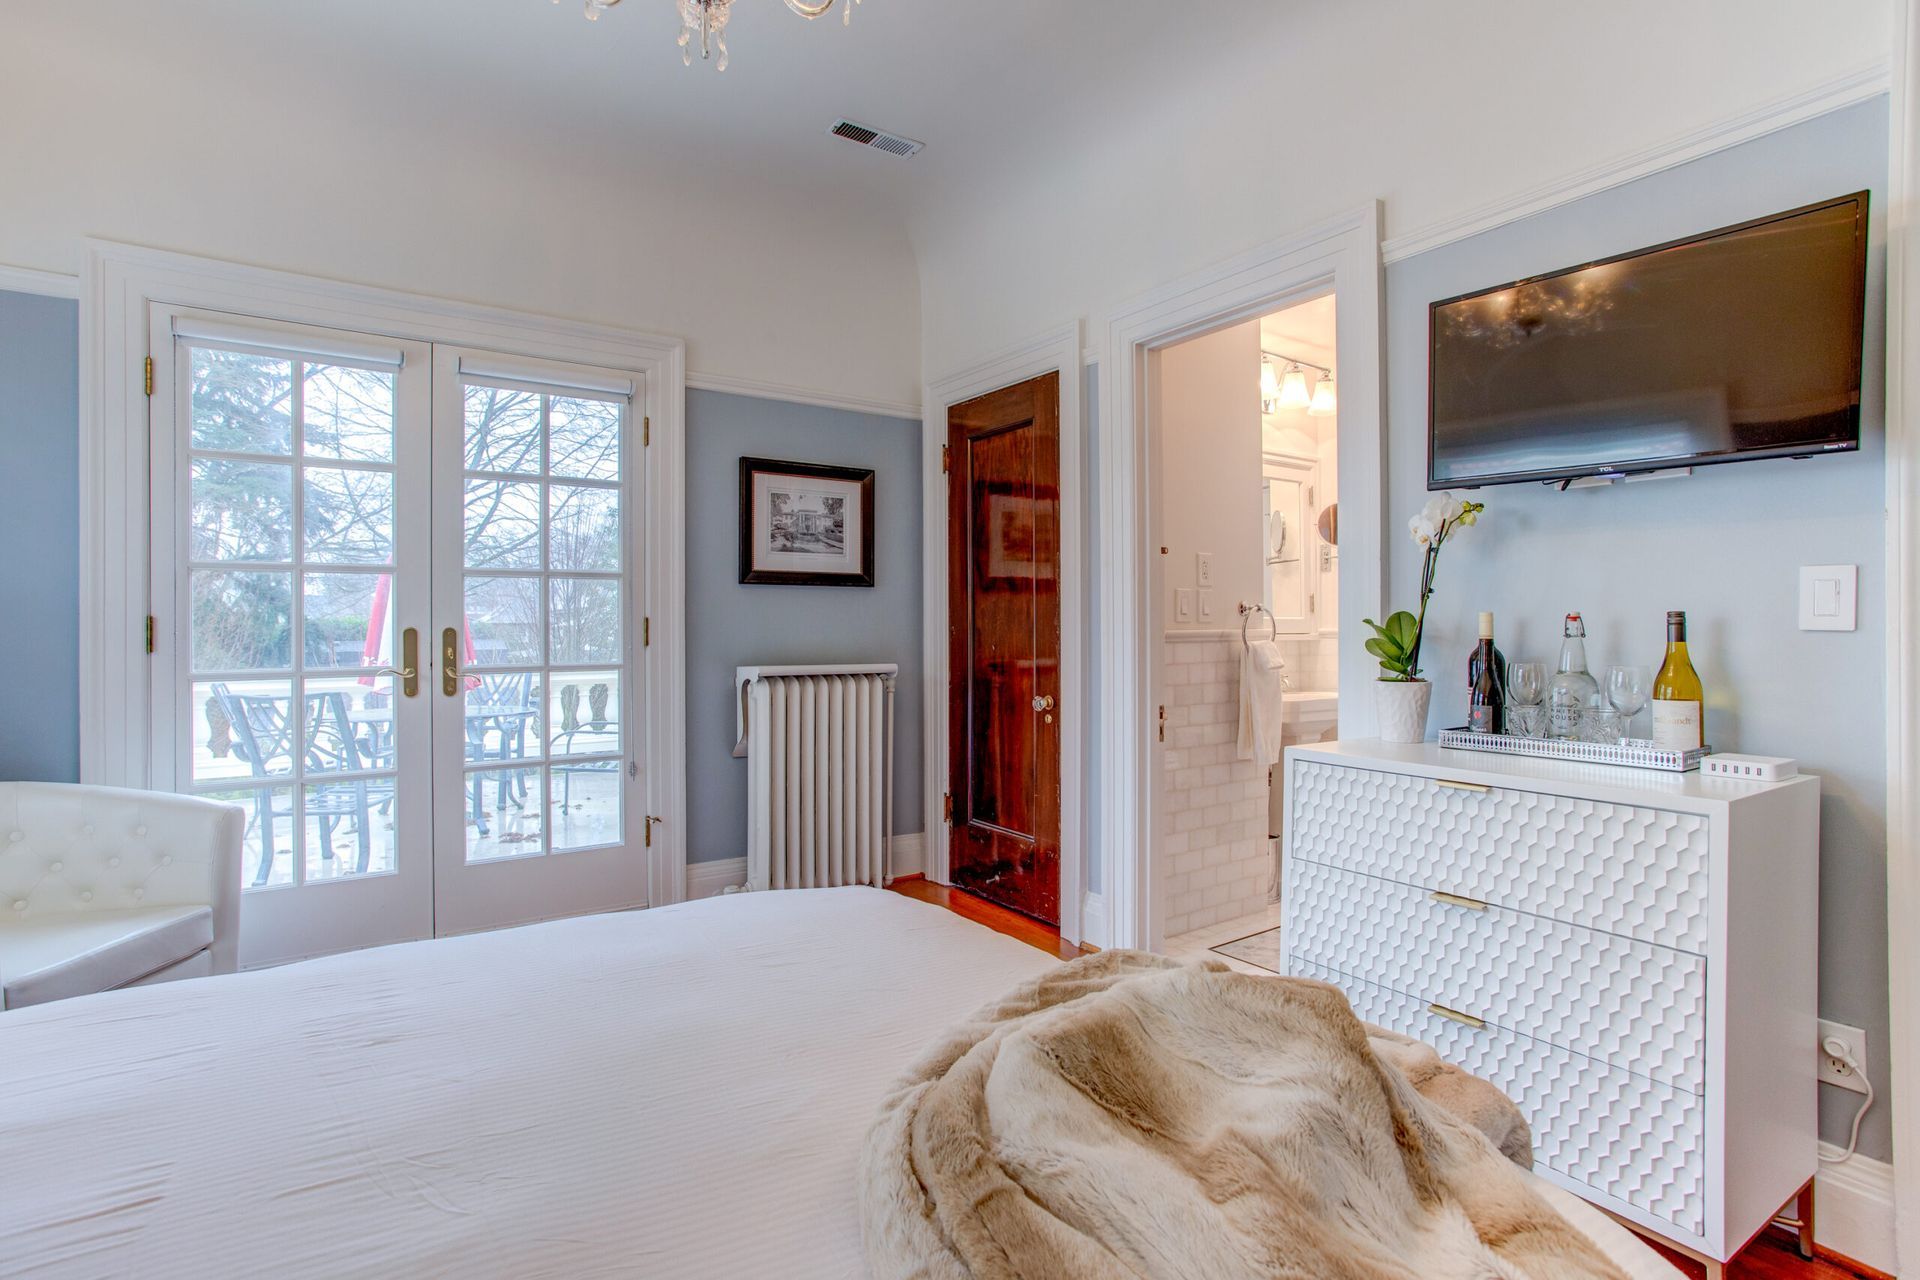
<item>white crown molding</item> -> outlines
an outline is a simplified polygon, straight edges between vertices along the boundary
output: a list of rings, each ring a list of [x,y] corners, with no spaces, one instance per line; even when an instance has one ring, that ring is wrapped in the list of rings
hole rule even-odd
[[[76,300],[80,297],[80,279],[76,276],[0,264],[0,290]]]
[[[1797,94],[1780,99],[1647,148],[1615,158],[1455,216],[1383,240],[1381,250],[1384,263],[1396,262],[1738,145],[1779,130],[1887,93],[1891,84],[1890,64],[1882,60]]]
[[[1894,1200],[1894,1172],[1892,1164],[1859,1155],[1839,1163],[1822,1165],[1816,1180],[1815,1241],[1821,1248],[1890,1275],[1897,1273]],[[1819,1153],[1826,1158],[1839,1157],[1841,1149],[1823,1141]]]
[[[920,403],[841,395],[748,378],[712,373],[688,372],[686,385],[690,389],[717,392],[917,421],[921,415]]]

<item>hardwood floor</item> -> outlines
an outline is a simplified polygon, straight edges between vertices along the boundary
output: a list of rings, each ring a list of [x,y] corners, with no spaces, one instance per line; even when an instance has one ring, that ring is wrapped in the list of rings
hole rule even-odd
[[[1856,1269],[1835,1256],[1826,1255],[1810,1260],[1801,1258],[1790,1238],[1783,1232],[1767,1231],[1724,1269],[1725,1280],[1888,1280],[1882,1273],[1866,1268]],[[1654,1244],[1655,1248],[1692,1280],[1702,1280],[1705,1274],[1703,1265]]]
[[[1081,948],[1061,941],[1058,932],[1033,919],[970,894],[914,876],[894,881],[890,890],[947,909],[967,919],[1067,960],[1097,949]],[[1767,1232],[1725,1269],[1725,1280],[1888,1280],[1881,1273],[1868,1269],[1856,1269],[1829,1255],[1809,1261],[1800,1257],[1790,1239],[1783,1234]],[[1704,1278],[1704,1266],[1671,1251],[1660,1250],[1685,1275],[1695,1280]]]
[[[1096,948],[1082,948],[1062,941],[1057,931],[1036,920],[968,893],[915,876],[897,879],[889,886],[892,891],[945,908],[965,918],[1065,959],[1070,959],[1093,952]]]

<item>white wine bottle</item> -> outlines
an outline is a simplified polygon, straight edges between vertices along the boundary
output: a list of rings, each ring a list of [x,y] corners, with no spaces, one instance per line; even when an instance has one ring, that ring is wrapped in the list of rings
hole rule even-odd
[[[1703,726],[1704,701],[1701,682],[1689,658],[1684,611],[1672,611],[1667,614],[1667,643],[1665,657],[1652,688],[1652,736],[1658,749],[1684,751],[1697,749],[1704,745]]]

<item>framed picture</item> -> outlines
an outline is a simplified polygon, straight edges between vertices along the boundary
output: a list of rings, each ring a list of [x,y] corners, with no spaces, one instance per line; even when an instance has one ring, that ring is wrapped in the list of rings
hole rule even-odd
[[[740,461],[740,583],[872,587],[874,583],[874,470],[744,457]]]

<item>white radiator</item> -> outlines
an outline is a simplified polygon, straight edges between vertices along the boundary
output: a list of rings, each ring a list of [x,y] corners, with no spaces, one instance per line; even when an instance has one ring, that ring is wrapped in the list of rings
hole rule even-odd
[[[733,754],[748,758],[747,888],[751,890],[827,887],[857,884],[883,885],[888,881],[893,773],[893,694],[897,665],[738,667],[736,677],[738,743]]]

